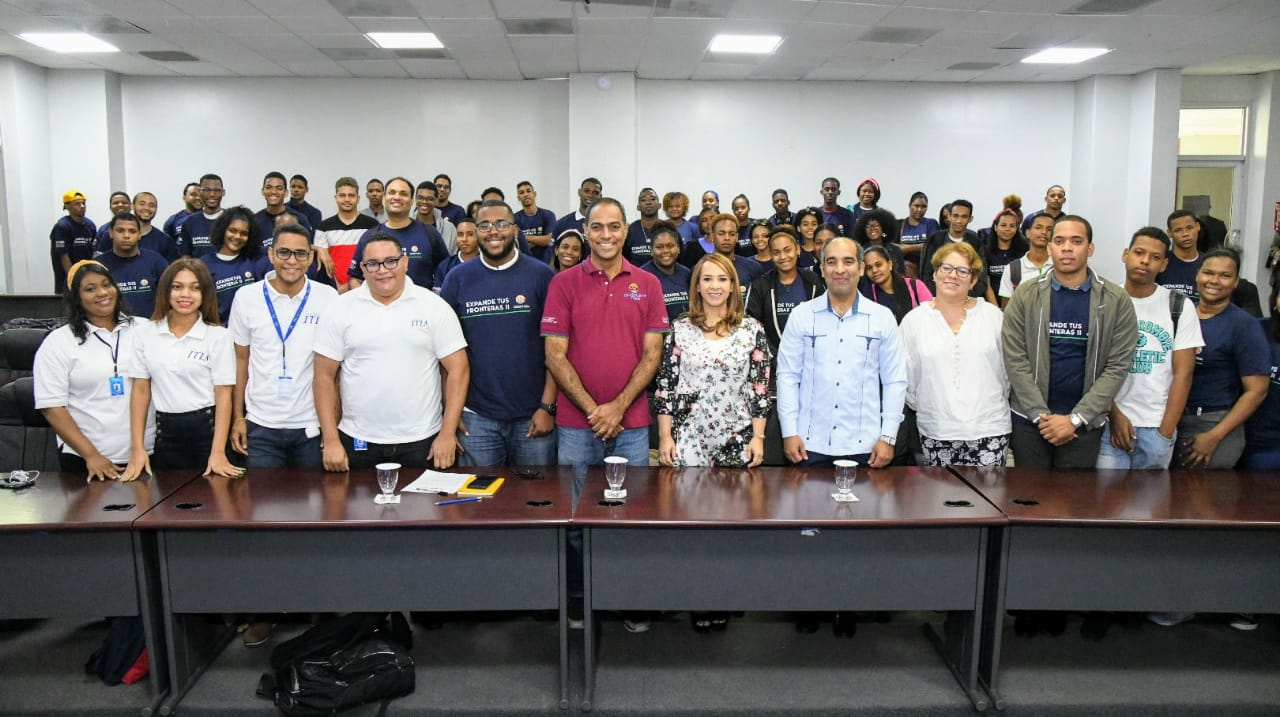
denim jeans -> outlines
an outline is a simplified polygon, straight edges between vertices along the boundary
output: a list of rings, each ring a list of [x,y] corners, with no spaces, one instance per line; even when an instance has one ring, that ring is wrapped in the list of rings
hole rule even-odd
[[[629,465],[647,467],[649,463],[649,432],[647,427],[625,429],[616,437],[607,441],[600,440],[589,428],[570,428],[561,426],[557,428],[558,455],[559,465],[572,465],[573,479],[573,497],[575,508],[581,494],[589,465],[603,465],[604,457],[615,455],[627,458]],[[571,528],[567,532],[567,543],[569,550],[567,561],[567,580],[570,597],[581,597],[583,593],[583,542],[581,528]]]
[[[305,429],[274,429],[247,421],[247,439],[248,445],[247,468],[274,468],[293,467],[318,469],[323,467],[321,447],[319,433],[308,439]]]
[[[472,412],[465,412],[462,421],[467,427],[467,434],[459,432],[458,440],[464,451],[459,460],[459,465],[472,466],[495,466],[512,465],[545,466],[555,465],[557,438],[556,430],[546,435],[534,438],[526,437],[531,418],[506,421],[493,420]]]
[[[647,467],[649,463],[648,427],[625,429],[616,437],[607,441],[601,440],[588,428],[576,428],[558,427],[558,464],[572,466],[574,479],[573,494],[575,505],[585,483],[587,468],[593,465],[603,465],[604,457],[615,455],[627,458],[630,465]]]
[[[1173,456],[1177,435],[1172,439],[1167,439],[1161,436],[1157,427],[1135,427],[1136,438],[1132,440],[1133,451],[1127,452],[1115,447],[1111,442],[1111,426],[1109,422],[1103,432],[1096,467],[1100,469],[1141,470],[1162,470],[1167,469]]]
[[[1280,470],[1280,446],[1260,449],[1246,449],[1237,465],[1238,469],[1253,470],[1262,470],[1275,471]]]

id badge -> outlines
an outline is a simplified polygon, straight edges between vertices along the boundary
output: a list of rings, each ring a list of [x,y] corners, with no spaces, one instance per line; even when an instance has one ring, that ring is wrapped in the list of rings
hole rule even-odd
[[[368,445],[367,441],[360,439],[353,439],[353,449],[356,451],[368,451]]]
[[[125,386],[123,377],[119,376],[109,377],[109,385],[110,395],[114,397],[123,396],[125,395]]]
[[[292,396],[294,386],[293,381],[293,377],[289,376],[278,376],[276,383],[276,394],[278,398],[287,398]]]

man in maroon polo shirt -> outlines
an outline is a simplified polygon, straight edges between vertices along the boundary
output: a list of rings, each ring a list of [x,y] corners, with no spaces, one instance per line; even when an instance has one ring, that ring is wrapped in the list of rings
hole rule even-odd
[[[647,389],[661,360],[663,335],[670,327],[659,279],[626,261],[622,253],[628,228],[623,208],[616,199],[602,198],[589,207],[583,224],[591,255],[578,265],[555,275],[549,286],[540,329],[545,341],[546,363],[560,390],[557,401],[558,463],[573,466],[575,504],[580,495],[588,466],[602,464],[606,456],[623,456],[633,466],[647,466],[649,446]],[[570,531],[568,577],[572,598],[582,595],[581,532]],[[571,625],[580,627],[581,602],[570,601]],[[642,623],[634,622],[628,629],[639,632]]]

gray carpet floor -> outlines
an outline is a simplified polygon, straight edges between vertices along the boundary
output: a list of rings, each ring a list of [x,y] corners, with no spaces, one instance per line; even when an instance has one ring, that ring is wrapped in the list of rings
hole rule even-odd
[[[920,622],[940,620],[932,613],[899,613],[888,623],[862,622],[854,639],[836,639],[826,623],[816,635],[797,634],[787,615],[765,613],[734,620],[725,633],[694,634],[684,613],[659,619],[648,633],[628,634],[617,619],[601,623],[595,715],[788,716],[860,715],[926,717],[975,714],[920,630]],[[1002,691],[1010,717],[1202,715],[1225,716],[1280,715],[1280,623],[1272,616],[1251,634],[1232,630],[1219,618],[1208,617],[1175,628],[1113,626],[1100,643],[1082,638],[1075,618],[1062,636],[1015,637],[1010,626],[1004,640]],[[427,715],[558,715],[555,622],[526,616],[504,616],[482,621],[454,620],[435,630],[416,629],[417,692],[384,706],[369,706],[346,713],[356,717]],[[83,661],[105,635],[105,624],[51,619],[0,628],[0,715],[135,715],[151,698],[146,684],[108,688],[82,672]],[[306,628],[302,624],[281,626],[265,646],[247,649],[234,640],[180,705],[179,715],[272,715],[274,707],[253,695],[259,675],[266,669],[271,647]],[[580,632],[571,633],[571,685],[576,713],[582,693]]]

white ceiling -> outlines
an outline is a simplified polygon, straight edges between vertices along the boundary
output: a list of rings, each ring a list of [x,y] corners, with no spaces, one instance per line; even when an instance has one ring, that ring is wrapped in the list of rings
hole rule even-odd
[[[1249,74],[1280,69],[1280,0],[1091,0],[1095,4],[1141,6],[1121,15],[1073,15],[1083,0],[591,0],[387,0],[0,0],[0,52],[48,68],[104,69],[125,75],[283,77],[394,77],[507,80],[553,78],[580,72],[632,72],[644,79],[772,79],[902,81],[1067,81],[1098,74],[1128,75],[1154,68],[1177,68],[1189,74]],[[17,39],[19,32],[87,29],[123,50],[117,54],[57,55]],[[706,46],[720,32],[781,34],[784,39],[775,54],[762,59],[708,55]],[[447,48],[433,56],[405,57],[371,46],[363,31],[434,31]],[[1020,64],[1032,50],[1057,45],[1111,47],[1113,52],[1081,65],[1056,66]],[[159,61],[140,52],[188,52],[196,61]],[[514,24],[529,21],[556,34],[535,34]]]

